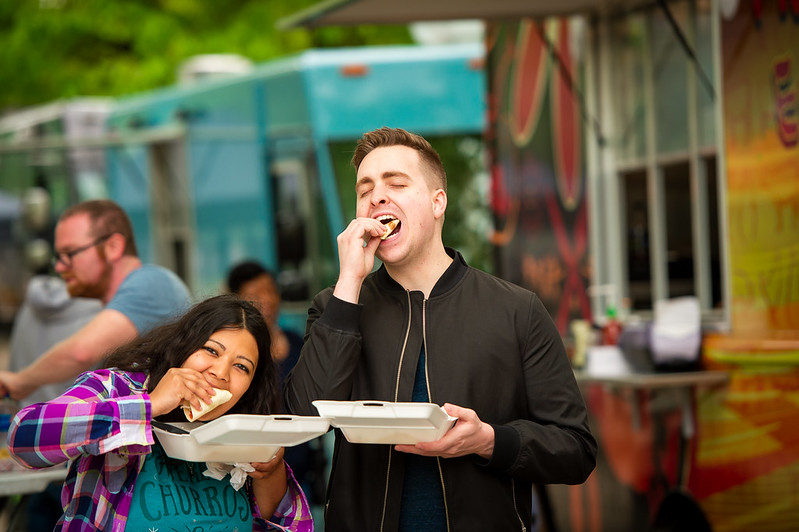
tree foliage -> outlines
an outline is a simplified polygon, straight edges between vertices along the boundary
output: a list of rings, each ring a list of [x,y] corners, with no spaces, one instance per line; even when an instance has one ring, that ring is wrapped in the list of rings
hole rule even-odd
[[[75,96],[112,96],[137,92],[174,83],[177,66],[192,55],[214,53],[237,53],[259,62],[312,47],[349,46],[411,42],[405,26],[375,27],[370,26],[280,30],[275,27],[276,21],[318,2],[313,0],[0,0],[0,110],[7,110]]]

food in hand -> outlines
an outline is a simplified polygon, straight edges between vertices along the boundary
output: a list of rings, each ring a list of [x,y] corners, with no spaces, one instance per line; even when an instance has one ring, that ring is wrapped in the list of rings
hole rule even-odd
[[[181,406],[187,419],[192,422],[201,418],[217,407],[227,402],[232,398],[232,394],[230,391],[214,388],[216,393],[212,396],[210,404],[201,401],[202,408],[198,409],[190,404],[185,404]]]
[[[385,224],[385,231],[383,235],[381,236],[381,240],[385,240],[394,230],[399,223],[399,220],[395,219],[391,220]]]

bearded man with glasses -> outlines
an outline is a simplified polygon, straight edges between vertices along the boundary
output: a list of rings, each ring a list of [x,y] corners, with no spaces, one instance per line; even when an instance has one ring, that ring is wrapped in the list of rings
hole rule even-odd
[[[99,299],[104,307],[93,319],[72,335],[56,344],[19,372],[0,372],[0,397],[9,394],[15,399],[22,400],[43,385],[71,379],[96,366],[110,351],[152,328],[179,316],[190,304],[189,290],[177,275],[163,267],[143,264],[138,256],[131,223],[123,209],[111,200],[91,200],[72,206],[61,215],[55,230],[54,268],[65,282],[70,296]]]

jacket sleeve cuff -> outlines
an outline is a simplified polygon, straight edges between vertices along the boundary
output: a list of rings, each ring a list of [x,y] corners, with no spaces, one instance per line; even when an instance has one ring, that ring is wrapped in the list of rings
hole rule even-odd
[[[318,321],[328,327],[338,330],[355,333],[359,333],[359,323],[363,305],[347,302],[337,298],[332,295]]]
[[[521,446],[521,438],[515,429],[506,425],[492,425],[495,437],[493,454],[489,461],[478,457],[478,464],[504,471],[508,470],[512,467],[516,460]]]
[[[117,412],[115,421],[118,425],[117,430],[100,441],[100,453],[108,453],[117,449],[119,453],[124,448],[124,454],[145,454],[150,451],[149,446],[155,442],[149,422],[151,418],[151,403],[147,394],[139,394],[119,398],[115,401]]]

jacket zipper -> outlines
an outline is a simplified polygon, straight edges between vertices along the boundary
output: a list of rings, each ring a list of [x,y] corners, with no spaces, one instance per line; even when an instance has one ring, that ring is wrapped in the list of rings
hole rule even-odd
[[[412,320],[412,311],[410,291],[406,290],[406,296],[408,308],[408,323],[402,347],[397,373],[395,385],[394,402],[397,402],[401,370],[409,336]],[[386,473],[384,496],[380,526],[380,531],[383,531],[385,519],[387,503],[392,452],[390,445],[388,451],[388,467]]]
[[[522,532],[526,532],[526,528],[524,522],[519,513],[516,501],[515,488],[515,480],[511,479],[512,496],[514,509],[515,514],[520,523]]]
[[[432,398],[429,380],[428,367],[429,353],[426,342],[426,304],[428,300],[424,298],[422,312],[423,340],[423,344],[425,352],[425,378],[428,396],[428,400],[432,402]],[[448,508],[446,487],[444,481],[440,457],[436,457],[436,463],[441,484],[445,511],[445,516],[448,532],[450,531],[450,521]]]

